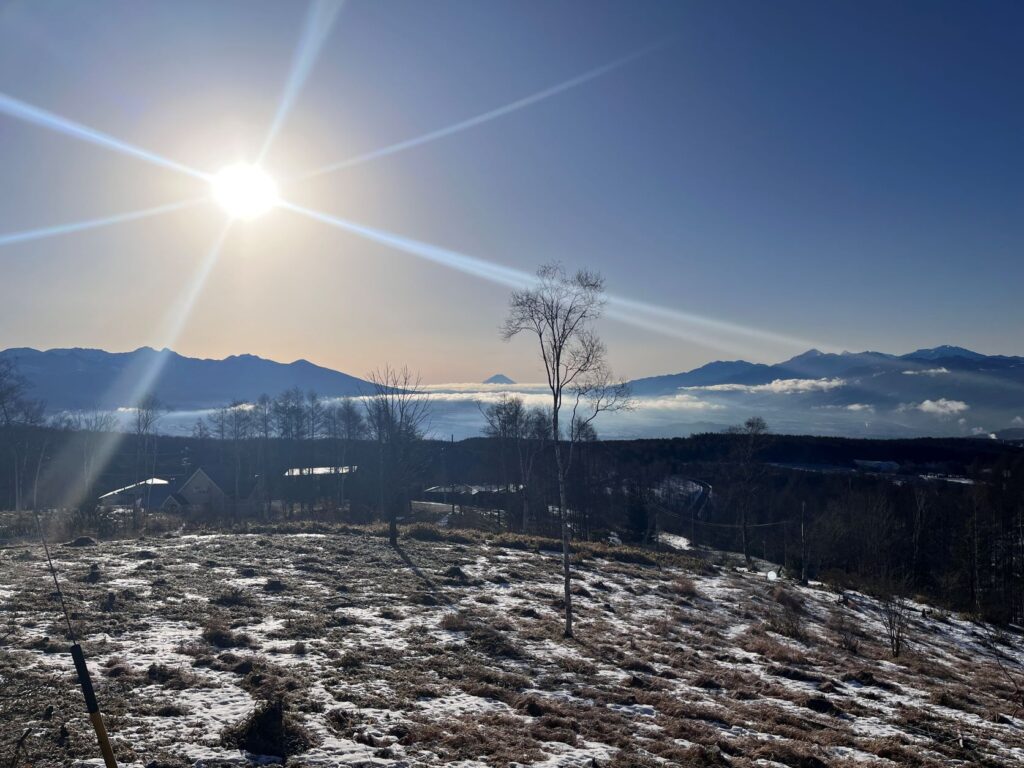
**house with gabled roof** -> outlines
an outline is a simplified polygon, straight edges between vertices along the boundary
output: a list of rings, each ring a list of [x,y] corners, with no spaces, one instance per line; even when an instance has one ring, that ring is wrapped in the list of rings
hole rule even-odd
[[[180,483],[155,478],[130,485],[99,497],[104,506],[130,506],[138,509],[157,510],[171,512],[216,512],[231,509],[238,511],[255,511],[264,499],[265,493],[263,482],[260,476],[218,472],[199,467]]]

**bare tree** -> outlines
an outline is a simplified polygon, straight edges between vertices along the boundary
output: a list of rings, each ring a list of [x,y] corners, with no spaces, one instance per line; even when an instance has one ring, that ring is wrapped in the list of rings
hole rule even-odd
[[[253,409],[253,416],[255,435],[263,441],[269,440],[273,432],[274,424],[273,401],[266,393],[260,395]]]
[[[13,360],[3,357],[0,361],[0,426],[8,427],[19,422],[23,404],[27,391],[27,382],[18,370]]]
[[[305,424],[304,429],[306,438],[310,440],[315,440],[322,436],[324,427],[325,411],[323,403],[318,393],[313,390],[309,390],[306,394],[305,409]]]
[[[279,436],[286,439],[296,440],[301,439],[305,431],[304,427],[305,423],[304,401],[305,397],[301,389],[293,388],[283,392],[275,398],[272,406],[276,431]]]
[[[527,531],[533,528],[529,503],[531,478],[536,457],[541,454],[548,443],[550,420],[547,414],[540,408],[527,409],[521,397],[503,394],[499,400],[483,409],[486,424],[484,434],[498,441],[504,464],[504,447],[510,443],[514,447],[519,479],[518,488],[522,506],[522,528]]]
[[[88,490],[92,488],[94,482],[95,462],[95,457],[103,440],[110,438],[105,435],[115,430],[116,420],[111,413],[102,411],[95,411],[78,417],[76,427],[84,433],[81,442],[83,454],[83,489]]]
[[[764,436],[769,432],[768,425],[762,417],[750,417],[742,424],[728,428],[727,433],[738,437],[734,446],[734,455],[737,465],[737,483],[739,491],[736,505],[739,509],[742,549],[745,561],[748,566],[752,563],[749,551],[749,533],[750,517],[757,490],[758,466],[755,460],[762,445]]]
[[[159,398],[150,393],[143,396],[136,405],[135,412],[134,430],[136,439],[136,477],[140,480],[145,480],[155,474],[156,468],[156,442],[151,440],[156,428],[166,409]],[[151,484],[146,483],[145,490],[146,495],[145,504],[148,509],[151,488]],[[151,441],[153,449],[152,461],[148,451]],[[142,522],[138,519],[136,525]]]
[[[339,506],[345,502],[345,482],[347,478],[347,457],[351,443],[366,436],[366,424],[359,408],[351,397],[344,397],[335,404],[325,408],[324,417],[325,433],[335,444],[335,464],[338,469],[336,480],[336,500]]]
[[[27,480],[30,470],[29,463],[34,430],[24,428],[42,425],[44,418],[44,404],[29,397],[29,386],[27,380],[20,374],[13,360],[5,358],[0,360],[0,428],[5,428],[10,434],[8,441],[13,461],[13,477],[15,509],[21,511],[25,494],[23,487]],[[44,448],[39,448],[41,457]]]
[[[153,434],[158,423],[166,410],[159,398],[152,394],[148,394],[141,398],[135,409],[134,431],[137,436],[145,438]]]
[[[368,433],[378,446],[379,495],[381,511],[388,515],[390,544],[397,546],[397,523],[399,511],[408,503],[410,487],[423,464],[422,457],[417,450],[418,444],[422,439],[429,412],[429,402],[419,379],[406,368],[396,369],[388,365],[368,375],[374,391],[364,400]]]
[[[897,659],[906,645],[906,637],[910,622],[911,610],[910,604],[904,595],[902,584],[894,584],[887,587],[880,600],[880,606],[882,618],[892,656]]]
[[[552,400],[550,434],[553,442],[559,494],[559,513],[562,539],[566,637],[573,636],[570,572],[570,528],[568,519],[567,480],[577,442],[583,435],[584,425],[589,425],[601,412],[619,410],[631,406],[628,390],[624,382],[613,380],[606,364],[606,348],[592,327],[604,308],[604,280],[598,273],[582,269],[569,276],[560,265],[552,264],[539,267],[536,283],[530,287],[513,291],[502,333],[506,341],[524,332],[536,337]],[[563,449],[560,428],[561,409],[566,403],[570,409],[568,447]]]

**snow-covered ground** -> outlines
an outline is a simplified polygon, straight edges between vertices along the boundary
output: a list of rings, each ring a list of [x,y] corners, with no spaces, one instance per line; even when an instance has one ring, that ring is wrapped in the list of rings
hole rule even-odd
[[[850,592],[843,599],[822,585],[804,587],[685,558],[685,552],[637,555],[622,547],[592,546],[575,557],[576,638],[562,637],[560,559],[521,540],[441,532],[449,541],[402,540],[399,552],[369,532],[334,535],[222,534],[59,548],[54,552],[122,765],[217,766],[267,762],[242,752],[223,737],[266,700],[284,699],[287,724],[303,736],[288,766],[564,766],[733,765],[737,766],[1014,765],[1024,762],[1023,657],[1020,634],[996,630],[913,604],[906,651],[892,659],[876,601]],[[39,552],[0,550],[0,681],[7,695],[0,705],[0,765],[9,764],[14,744],[26,729],[23,762],[34,765],[98,765],[88,722],[74,682],[53,589]],[[684,551],[689,543],[680,537],[664,543]]]

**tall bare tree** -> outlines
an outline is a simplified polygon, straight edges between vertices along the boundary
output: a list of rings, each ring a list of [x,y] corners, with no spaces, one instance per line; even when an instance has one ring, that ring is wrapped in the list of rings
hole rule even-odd
[[[136,475],[139,480],[146,480],[156,473],[156,449],[157,443],[152,438],[158,423],[167,409],[158,397],[150,393],[143,396],[136,405],[135,410],[134,429],[136,440]],[[145,485],[145,507],[149,507],[151,484]],[[152,458],[148,451],[152,441]],[[137,525],[142,520],[136,520]]]
[[[524,332],[536,337],[552,400],[550,432],[553,443],[559,494],[559,513],[562,537],[565,614],[565,637],[573,637],[570,571],[570,528],[568,519],[567,480],[577,442],[584,436],[585,428],[601,413],[630,407],[629,391],[624,382],[613,380],[606,361],[606,349],[593,327],[604,308],[604,280],[598,273],[581,269],[571,276],[558,264],[549,264],[538,268],[536,282],[530,287],[513,291],[502,333],[506,341]],[[563,448],[560,421],[563,404],[569,407],[567,446]]]
[[[528,409],[520,396],[503,394],[500,399],[483,409],[485,423],[484,434],[496,440],[502,453],[503,465],[505,449],[509,443],[514,448],[519,480],[517,490],[520,496],[522,507],[521,526],[523,530],[532,530],[532,522],[529,502],[531,481],[535,461],[548,443],[550,424],[547,414],[540,408]]]
[[[29,463],[34,431],[25,427],[40,426],[44,420],[44,403],[30,398],[28,381],[20,374],[14,361],[6,358],[0,360],[0,427],[5,428],[10,434],[9,444],[13,460],[13,477],[15,509],[21,511],[25,494],[24,487],[30,471]],[[40,447],[40,457],[45,449]]]
[[[727,433],[737,437],[733,449],[733,454],[737,467],[737,481],[738,491],[736,505],[739,511],[742,549],[746,565],[751,565],[749,534],[750,518],[756,494],[760,468],[755,460],[769,431],[767,423],[760,417],[750,417],[742,424],[728,428]]]
[[[345,487],[348,452],[352,442],[366,437],[366,424],[360,409],[351,397],[345,397],[336,403],[326,408],[324,418],[326,435],[334,441],[335,453],[335,465],[338,469],[335,484],[337,505],[342,506],[345,500]]]
[[[423,436],[429,414],[429,403],[419,378],[405,367],[397,369],[388,365],[368,375],[374,391],[365,399],[366,425],[371,439],[377,442],[379,454],[379,495],[382,512],[388,515],[390,544],[397,545],[397,521],[399,512],[408,503],[410,486],[423,466],[423,457],[417,449]]]

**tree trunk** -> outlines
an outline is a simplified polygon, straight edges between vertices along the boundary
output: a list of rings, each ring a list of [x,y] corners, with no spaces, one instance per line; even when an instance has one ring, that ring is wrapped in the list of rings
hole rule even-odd
[[[745,563],[749,567],[751,564],[751,559],[749,553],[748,519],[748,514],[746,504],[744,503],[741,516],[741,530],[742,546]]]
[[[558,408],[553,409],[552,424],[559,492],[559,507],[563,553],[564,598],[565,606],[565,619],[564,636],[568,638],[573,637],[573,624],[571,595],[569,529],[567,517],[568,511],[566,489],[566,480],[558,431]]]

